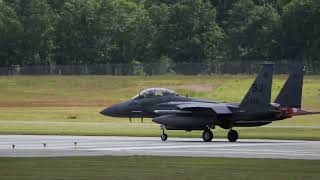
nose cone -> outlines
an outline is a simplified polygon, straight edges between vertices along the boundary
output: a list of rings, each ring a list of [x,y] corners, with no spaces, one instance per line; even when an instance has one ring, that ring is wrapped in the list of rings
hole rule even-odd
[[[112,116],[113,113],[114,115],[114,112],[112,108],[110,107],[108,108],[106,108],[101,111],[100,114],[107,116]]]
[[[101,111],[100,114],[107,116],[114,117],[125,117],[129,116],[129,115],[131,111],[129,107],[129,103],[128,102],[124,102],[124,103],[117,104],[107,108]]]

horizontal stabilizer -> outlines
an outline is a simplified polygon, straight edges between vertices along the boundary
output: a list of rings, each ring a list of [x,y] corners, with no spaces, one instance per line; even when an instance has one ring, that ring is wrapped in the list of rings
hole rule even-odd
[[[320,114],[320,111],[314,112],[307,111],[305,110],[299,109],[298,111],[294,112],[293,116],[294,115],[295,116],[310,115],[316,114]]]

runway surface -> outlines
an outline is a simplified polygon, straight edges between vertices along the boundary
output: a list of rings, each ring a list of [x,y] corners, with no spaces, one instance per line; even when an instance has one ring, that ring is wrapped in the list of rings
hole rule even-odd
[[[162,142],[159,137],[137,137],[85,136],[54,136],[32,135],[0,135],[0,157],[49,157],[72,156],[96,156],[111,155],[118,156],[141,155],[168,156],[181,156],[204,157],[230,157],[253,158],[300,159],[320,159],[320,141],[307,141],[287,140],[241,139],[235,143],[228,142],[227,139],[216,139],[212,142],[204,142],[199,138],[169,138],[166,142]]]

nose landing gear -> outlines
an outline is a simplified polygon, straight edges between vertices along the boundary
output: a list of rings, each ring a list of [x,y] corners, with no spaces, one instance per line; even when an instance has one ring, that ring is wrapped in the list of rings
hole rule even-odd
[[[165,127],[162,125],[160,126],[162,131],[161,137],[160,135],[162,141],[166,141],[168,137],[168,136],[165,132]]]
[[[166,141],[168,137],[168,135],[164,133],[161,134],[161,139],[162,141]]]

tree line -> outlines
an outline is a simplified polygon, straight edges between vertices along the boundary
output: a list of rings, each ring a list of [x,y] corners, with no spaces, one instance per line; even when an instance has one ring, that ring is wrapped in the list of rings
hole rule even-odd
[[[222,62],[240,60],[253,61],[278,60],[320,60],[320,0],[314,0],[176,0],[0,0],[0,66],[25,65],[60,65],[117,64],[162,63],[166,64],[181,63],[204,63],[213,64],[217,62]]]

